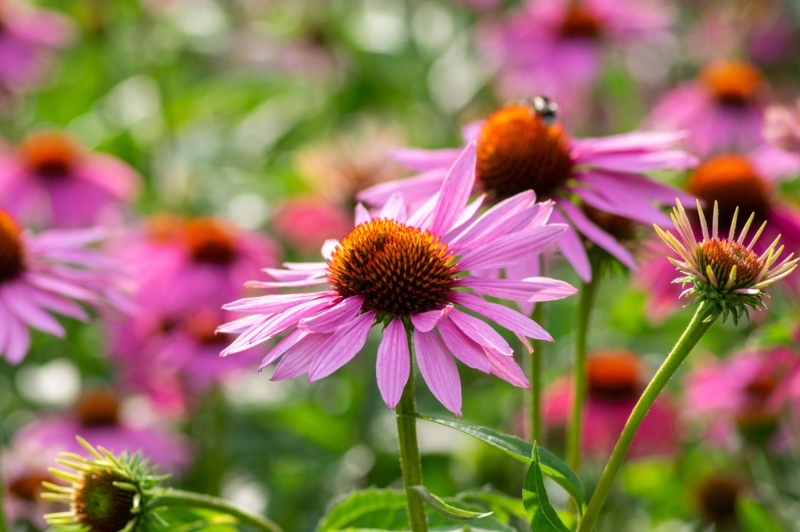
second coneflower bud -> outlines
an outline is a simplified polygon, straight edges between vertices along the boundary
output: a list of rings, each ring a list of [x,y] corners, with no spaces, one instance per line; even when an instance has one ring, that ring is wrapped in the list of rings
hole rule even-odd
[[[43,498],[69,504],[69,511],[44,515],[49,525],[60,527],[78,528],[95,532],[133,532],[150,530],[152,522],[159,519],[148,507],[149,500],[163,477],[153,477],[148,463],[137,454],[132,456],[125,454],[117,457],[101,447],[96,449],[83,439],[77,438],[92,456],[91,460],[72,453],[61,453],[58,463],[72,470],[67,471],[51,468],[51,472],[57,477],[72,484],[65,486],[43,481],[43,486],[50,491],[42,494]]]
[[[742,316],[747,316],[748,307],[757,309],[764,308],[762,300],[765,287],[787,276],[797,267],[798,259],[793,259],[793,253],[778,262],[784,250],[783,246],[778,247],[779,237],[775,239],[761,255],[756,254],[753,249],[766,224],[762,225],[747,245],[745,240],[753,220],[752,214],[737,238],[735,234],[737,212],[733,217],[729,234],[720,236],[718,229],[719,210],[715,202],[712,224],[710,233],[699,200],[697,205],[702,234],[702,239],[699,243],[685,211],[679,200],[671,215],[679,238],[655,226],[658,235],[669,247],[679,255],[679,259],[668,258],[684,276],[675,281],[693,285],[683,294],[696,294],[695,303],[708,302],[726,319],[730,314],[736,324]]]

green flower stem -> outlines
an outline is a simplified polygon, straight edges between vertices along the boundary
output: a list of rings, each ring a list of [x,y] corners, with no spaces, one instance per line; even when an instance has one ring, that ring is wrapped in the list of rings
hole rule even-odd
[[[574,472],[578,472],[581,459],[581,440],[583,409],[587,386],[586,365],[587,338],[591,312],[593,308],[599,282],[596,270],[593,279],[587,283],[582,283],[578,302],[573,375],[573,393],[572,410],[567,435],[567,463]]]
[[[208,495],[168,488],[156,495],[150,503],[150,507],[174,507],[179,506],[210,509],[230,515],[243,524],[259,530],[270,532],[283,532],[280,526],[265,517],[245,511],[226,500]]]
[[[718,310],[701,303],[687,327],[675,346],[644,391],[628,419],[613,450],[578,528],[578,532],[590,532],[593,528],[634,437],[649,410],[667,383],[694,347],[709,329],[720,315]]]
[[[424,504],[422,500],[411,487],[422,484],[422,469],[416,431],[416,410],[413,362],[415,355],[413,340],[413,328],[410,323],[406,323],[406,330],[411,358],[411,370],[400,400],[395,409],[400,451],[400,460],[403,482],[406,494],[407,506],[412,532],[427,532],[428,528]]]
[[[530,440],[533,442],[541,442],[543,437],[542,430],[542,407],[541,403],[542,381],[542,369],[543,349],[545,342],[535,340],[531,342],[532,351],[530,358],[530,372],[529,377],[531,386],[530,401],[530,418],[531,436]],[[532,314],[532,319],[541,325],[543,314],[543,307],[541,303],[537,303]]]

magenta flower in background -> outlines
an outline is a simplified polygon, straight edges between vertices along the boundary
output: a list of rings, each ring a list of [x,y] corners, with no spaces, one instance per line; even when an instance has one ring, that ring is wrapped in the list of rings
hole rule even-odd
[[[91,152],[80,145],[77,140],[67,133],[59,131],[41,131],[28,135],[13,152],[0,153],[0,201],[10,212],[28,225],[50,227],[82,227],[92,225],[120,222],[121,207],[134,199],[140,186],[140,178],[134,170],[122,161],[109,155]]]
[[[657,104],[647,121],[655,128],[667,130],[679,129],[688,131],[687,148],[701,156],[730,151],[751,150],[762,143],[763,112],[766,101],[766,85],[762,73],[753,65],[744,61],[720,60],[710,64],[701,71],[696,79],[680,85],[666,93]]]
[[[41,498],[43,480],[53,482],[56,478],[47,470],[51,465],[47,457],[42,456],[35,450],[29,449],[19,446],[13,446],[3,449],[0,453],[0,487],[3,491],[2,496],[2,501],[5,518],[12,524],[17,523],[28,522],[38,530],[46,530],[47,524],[43,517],[45,513],[56,511],[56,504]]]
[[[21,2],[0,3],[0,88],[19,90],[28,88],[39,81],[47,65],[51,50],[66,46],[71,39],[71,24],[67,18],[51,10],[23,8]]]
[[[262,268],[276,265],[280,254],[278,247],[271,239],[258,233],[241,229],[225,219],[210,217],[199,217],[185,220],[168,215],[151,219],[147,225],[121,244],[119,254],[130,266],[138,287],[137,303],[157,319],[172,322],[179,321],[187,315],[201,311],[217,312],[222,304],[242,296],[244,282],[257,276]]]
[[[411,335],[421,375],[436,398],[453,413],[461,416],[461,385],[453,355],[465,364],[524,388],[530,385],[513,357],[513,349],[491,326],[461,309],[469,310],[524,337],[553,341],[549,334],[532,320],[503,305],[486,301],[484,295],[521,301],[545,301],[573,295],[576,290],[564,282],[545,278],[528,278],[521,281],[480,277],[467,272],[529,261],[555,241],[568,228],[561,224],[547,224],[553,203],[537,203],[531,190],[509,197],[481,215],[476,215],[482,201],[467,202],[475,181],[475,145],[471,142],[456,158],[441,185],[420,208],[410,213],[400,194],[393,195],[376,217],[359,205],[356,210],[356,227],[339,242],[328,242],[322,251],[328,262],[285,265],[286,270],[266,269],[277,282],[251,282],[251,287],[280,288],[324,286],[322,291],[248,298],[225,305],[225,309],[250,315],[222,326],[219,331],[241,334],[222,354],[237,353],[289,331],[261,362],[263,367],[281,358],[272,376],[273,380],[289,379],[307,373],[309,382],[321,379],[348,363],[362,348],[374,323],[385,326],[377,357],[377,383],[387,407],[395,408],[410,374],[411,364],[407,335]]]
[[[587,394],[581,438],[582,453],[597,459],[605,459],[613,448],[627,420],[646,385],[644,362],[634,353],[623,350],[610,349],[594,351],[587,360]],[[661,456],[672,456],[678,449],[677,413],[666,397],[660,396],[648,413],[634,439],[629,453],[630,457]],[[574,387],[567,377],[556,381],[545,391],[543,413],[546,426],[556,432],[565,431],[570,419],[572,398]]]
[[[85,392],[72,411],[58,412],[36,419],[16,432],[12,440],[12,446],[27,449],[49,459],[50,463],[54,461],[60,452],[74,452],[80,454],[83,448],[76,439],[76,435],[89,439],[117,455],[126,450],[132,453],[140,451],[162,472],[180,474],[191,461],[191,451],[189,443],[185,437],[171,433],[154,423],[144,425],[126,417],[120,409],[121,403],[120,397],[108,390],[96,389]],[[135,416],[138,421],[145,417],[139,413]]]
[[[272,224],[274,232],[288,246],[304,254],[316,253],[326,240],[337,237],[347,232],[352,226],[352,219],[351,214],[345,212],[342,206],[324,199],[312,197],[292,197],[280,203],[273,217]]]
[[[793,423],[797,422],[796,410],[800,402],[800,358],[797,352],[784,346],[763,350],[746,350],[726,360],[712,359],[695,367],[688,376],[685,391],[684,410],[687,421],[703,425],[705,437],[714,446],[733,446],[739,437],[752,441],[766,441],[782,433],[784,440],[793,433]]]
[[[86,321],[89,316],[79,303],[101,308],[107,307],[128,311],[129,303],[123,293],[123,280],[117,273],[119,265],[96,251],[87,249],[88,245],[98,242],[104,237],[103,232],[96,229],[70,230],[52,230],[35,235],[23,231],[9,214],[0,209],[0,352],[10,364],[17,364],[25,357],[30,345],[29,327],[61,337],[65,334],[64,329],[50,313],[56,313]]]
[[[780,234],[784,243],[791,252],[800,249],[800,209],[780,199],[776,192],[776,185],[782,180],[793,179],[800,175],[800,154],[787,153],[766,144],[749,155],[730,154],[709,158],[697,167],[690,175],[686,184],[686,189],[704,202],[706,219],[711,219],[714,202],[718,202],[720,231],[724,234],[729,231],[735,210],[739,206],[739,226],[743,223],[752,212],[756,215],[753,224],[755,228],[767,221],[763,235],[753,248],[760,255]],[[675,268],[666,258],[666,247],[659,242],[650,245],[653,252],[644,257],[637,281],[646,291],[647,297],[646,312],[651,319],[659,321],[684,304],[679,298],[682,291],[681,284],[671,283],[675,277]],[[791,275],[786,281],[793,292],[800,292],[800,279]],[[691,219],[695,236],[699,239],[702,232],[696,214]]]
[[[586,107],[586,102],[599,75],[603,53],[611,46],[627,49],[644,44],[662,44],[670,40],[669,28],[673,19],[672,14],[664,5],[646,1],[616,0],[532,0],[523,3],[522,7],[509,13],[506,19],[486,24],[479,33],[479,42],[489,60],[497,70],[498,91],[503,98],[524,98],[534,94],[545,94],[558,100],[566,111],[567,119],[577,118]]]
[[[496,112],[484,122],[464,130],[467,141],[477,140],[476,184],[474,191],[485,194],[490,201],[500,201],[525,190],[532,190],[540,200],[549,199],[555,204],[552,221],[569,224],[572,229],[556,242],[562,253],[583,280],[591,280],[591,267],[581,235],[609,253],[630,269],[637,269],[630,251],[588,217],[582,208],[585,204],[600,211],[648,224],[668,222],[667,218],[653,203],[673,203],[676,197],[691,198],[688,194],[645,177],[642,173],[662,169],[682,170],[695,164],[695,157],[675,147],[684,136],[680,133],[658,133],[636,132],[599,138],[572,139],[559,124],[547,125],[532,108],[525,105],[512,105]],[[423,173],[408,179],[377,185],[359,193],[359,199],[374,205],[383,205],[394,192],[401,192],[408,203],[418,205],[436,192],[445,177],[448,168],[458,155],[458,150],[435,150],[403,149],[394,151],[395,158],[404,165]],[[507,271],[514,278],[538,275],[538,261],[529,261]]]

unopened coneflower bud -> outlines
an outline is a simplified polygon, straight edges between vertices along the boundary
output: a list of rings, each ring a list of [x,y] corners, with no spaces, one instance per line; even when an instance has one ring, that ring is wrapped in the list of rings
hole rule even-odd
[[[56,462],[72,471],[50,468],[51,474],[72,484],[67,486],[59,485],[49,482],[42,482],[47,491],[42,494],[43,498],[71,505],[69,511],[44,515],[49,525],[60,527],[76,527],[93,532],[140,532],[151,529],[151,524],[160,520],[148,506],[162,477],[153,476],[151,466],[137,454],[132,456],[124,453],[118,457],[101,447],[96,448],[78,436],[80,442],[93,457],[89,459],[73,453],[62,453]]]
[[[763,289],[788,275],[797,267],[798,259],[793,259],[793,252],[779,262],[784,246],[777,247],[780,237],[776,238],[760,256],[753,251],[756,242],[766,226],[766,222],[760,227],[748,244],[744,243],[754,217],[750,217],[737,238],[735,234],[737,213],[735,211],[727,238],[719,233],[719,209],[715,202],[711,232],[708,227],[699,202],[698,210],[703,239],[698,243],[683,205],[678,201],[671,216],[679,237],[655,227],[662,240],[679,255],[679,259],[668,258],[684,276],[674,281],[693,285],[681,295],[696,294],[695,303],[706,302],[722,314],[724,320],[731,314],[735,323],[743,316],[747,316],[748,308],[765,308],[762,298],[765,293]]]

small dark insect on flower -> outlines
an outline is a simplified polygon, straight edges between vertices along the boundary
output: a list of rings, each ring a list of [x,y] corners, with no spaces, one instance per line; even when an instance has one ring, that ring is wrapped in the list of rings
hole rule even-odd
[[[532,108],[532,109],[546,125],[553,125],[557,120],[558,105],[546,96],[537,95],[524,102]]]

